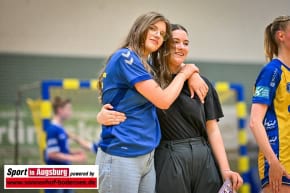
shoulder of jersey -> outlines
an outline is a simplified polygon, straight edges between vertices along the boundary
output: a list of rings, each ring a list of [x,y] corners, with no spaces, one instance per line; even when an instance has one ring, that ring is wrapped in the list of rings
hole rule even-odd
[[[277,73],[281,72],[281,68],[282,64],[281,62],[276,60],[273,60],[267,64],[263,67],[263,70],[271,72],[277,72]]]
[[[131,65],[135,62],[133,61],[137,59],[134,52],[132,50],[125,48],[121,48],[123,49],[118,50],[115,54],[117,58],[125,62],[126,64]]]
[[[53,133],[57,133],[59,130],[60,129],[56,126],[52,124],[47,128],[46,132]]]

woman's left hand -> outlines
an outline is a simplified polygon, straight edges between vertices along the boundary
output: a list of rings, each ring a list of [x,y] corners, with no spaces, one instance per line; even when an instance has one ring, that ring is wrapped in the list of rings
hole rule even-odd
[[[191,96],[193,99],[195,92],[199,98],[203,104],[205,99],[205,98],[208,92],[208,85],[206,83],[199,74],[200,73],[193,73],[191,77],[188,80],[188,84]]]
[[[224,170],[223,172],[222,170],[222,175],[224,180],[229,179],[231,180],[233,187],[234,190],[237,191],[243,183],[243,180],[239,173],[229,170]]]
[[[109,104],[105,104],[101,109],[101,111],[97,114],[96,118],[97,122],[103,125],[109,126],[113,125],[117,125],[125,121],[126,119],[126,115],[123,113],[116,111],[113,110],[113,106]]]

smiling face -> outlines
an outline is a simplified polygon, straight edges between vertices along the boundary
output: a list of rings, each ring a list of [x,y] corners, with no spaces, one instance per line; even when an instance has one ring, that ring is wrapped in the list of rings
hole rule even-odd
[[[176,71],[180,66],[185,60],[188,54],[189,50],[189,41],[187,32],[181,29],[178,29],[173,31],[172,30],[172,34],[173,44],[171,48],[170,55],[169,63],[171,71]],[[176,70],[174,70],[175,68]]]
[[[145,55],[147,55],[148,57],[149,54],[158,50],[166,39],[167,34],[166,31],[166,25],[164,21],[159,21],[154,24],[150,25],[148,30],[145,42]]]

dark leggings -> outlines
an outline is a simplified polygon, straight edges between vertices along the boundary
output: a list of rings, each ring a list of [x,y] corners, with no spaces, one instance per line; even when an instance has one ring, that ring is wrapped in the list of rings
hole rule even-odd
[[[222,184],[222,180],[210,148],[203,138],[192,138],[188,139],[169,141],[162,141],[158,147],[155,152],[156,185],[156,193],[166,193],[170,192],[179,193],[217,193]]]

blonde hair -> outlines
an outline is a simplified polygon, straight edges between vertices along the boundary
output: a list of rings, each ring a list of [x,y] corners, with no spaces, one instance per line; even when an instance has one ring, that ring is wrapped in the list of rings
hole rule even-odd
[[[151,60],[153,66],[158,64],[161,63],[167,63],[167,57],[166,57],[169,53],[170,49],[171,35],[171,31],[170,24],[169,20],[165,18],[162,14],[155,12],[150,12],[140,16],[136,19],[127,36],[120,48],[124,48],[129,47],[138,54],[141,60],[141,56],[142,56],[145,50],[145,42],[149,28],[149,27],[157,22],[161,21],[165,22],[166,26],[166,32],[168,39],[165,39],[163,43],[160,48],[156,51],[151,53],[150,56],[150,62]],[[98,88],[100,93],[100,97],[102,94],[102,86],[103,74],[104,70],[103,70],[99,77],[99,81]],[[144,66],[148,72],[154,73],[147,61],[142,61]],[[107,65],[110,59],[111,55],[107,61]]]
[[[271,23],[266,27],[264,35],[264,48],[266,59],[267,61],[271,61],[273,58],[278,56],[278,51],[279,43],[277,40],[276,35],[277,31],[283,30],[284,31],[289,24],[290,20],[290,16],[279,16]]]

